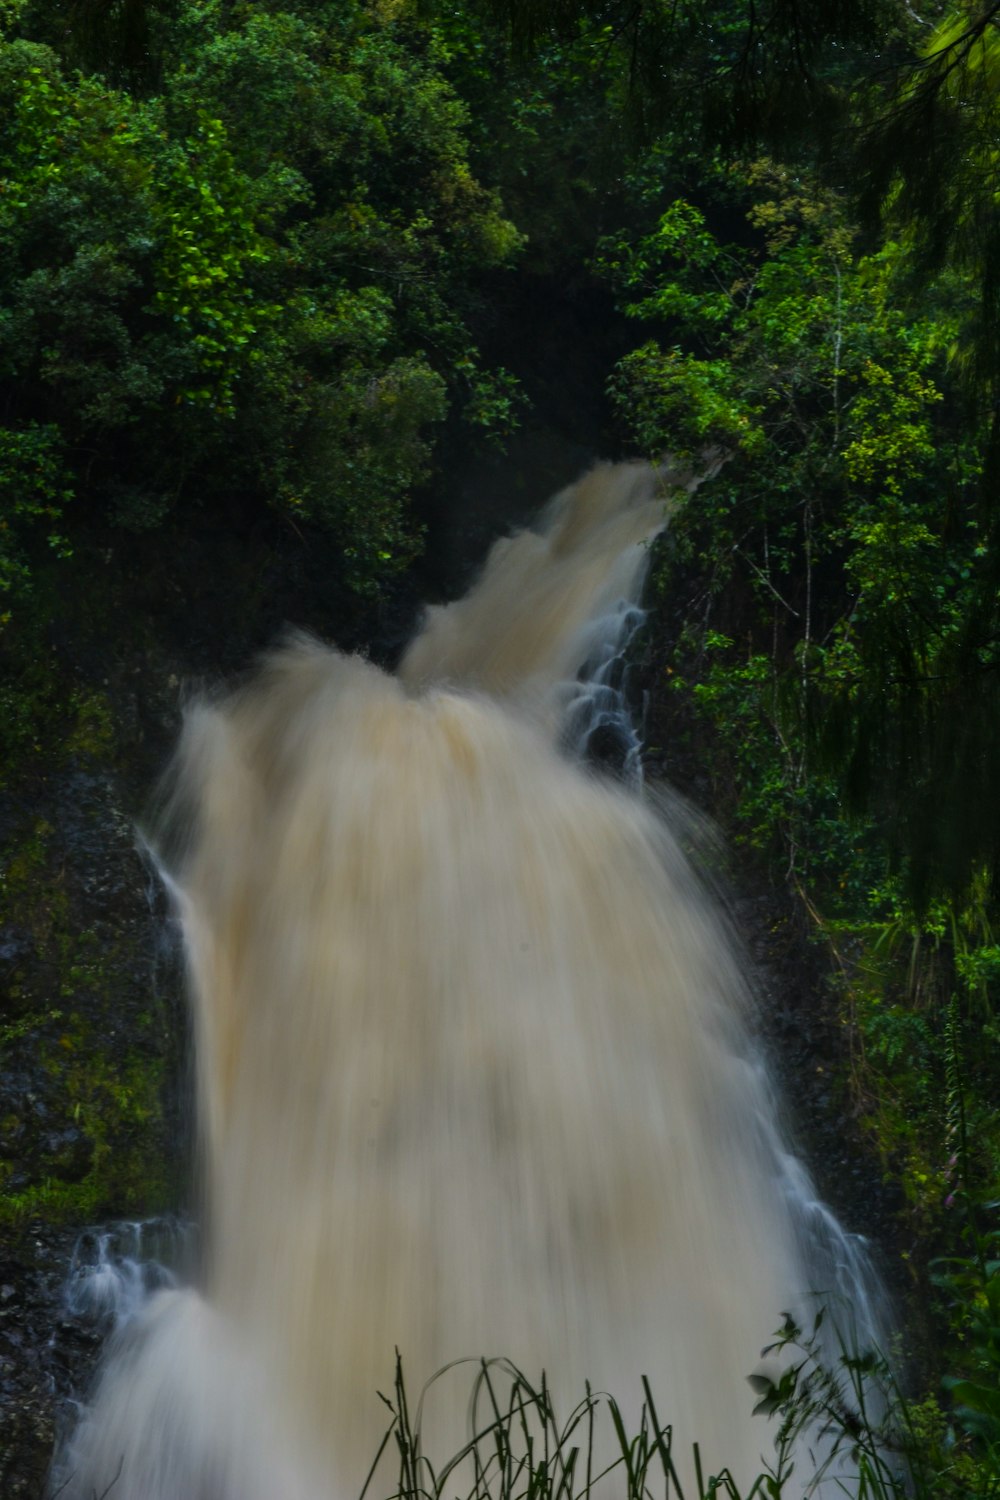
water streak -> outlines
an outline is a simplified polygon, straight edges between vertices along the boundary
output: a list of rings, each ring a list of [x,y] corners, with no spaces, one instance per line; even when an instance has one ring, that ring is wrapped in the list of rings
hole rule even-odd
[[[589,1381],[637,1412],[645,1372],[682,1451],[697,1439],[710,1466],[726,1465],[748,1483],[769,1441],[744,1380],[785,1307],[803,1306],[830,1265],[811,1261],[800,1222],[813,1190],[780,1141],[767,1076],[747,1046],[747,994],[731,951],[670,830],[635,796],[572,765],[556,746],[588,692],[599,712],[622,709],[613,663],[633,612],[649,539],[667,516],[663,489],[697,481],[633,465],[599,469],[554,500],[537,529],[500,545],[468,598],[432,615],[395,678],[303,639],[274,652],[240,692],[190,708],[175,770],[167,864],[186,933],[193,1007],[205,1200],[204,1265],[199,1290],[159,1292],[116,1336],[90,1410],[55,1471],[66,1500],[112,1490],[117,1500],[347,1500],[359,1492],[387,1415],[375,1392],[390,1389],[398,1346],[413,1388],[463,1356],[507,1356],[532,1377],[545,1369],[558,1406],[568,1411]],[[447,1380],[429,1401],[424,1440],[441,1460],[464,1441],[469,1381]]]
[[[171,1216],[137,1221],[124,1221],[85,1231],[76,1241],[64,1289],[65,1311],[73,1318],[106,1331],[123,1325],[143,1309],[152,1292],[178,1285],[178,1273],[191,1268],[193,1231],[191,1224]]]

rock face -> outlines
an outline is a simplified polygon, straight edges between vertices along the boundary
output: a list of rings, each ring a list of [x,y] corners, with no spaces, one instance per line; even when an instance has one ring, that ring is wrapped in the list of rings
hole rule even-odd
[[[0,1492],[7,1498],[39,1496],[51,1455],[61,1401],[84,1382],[96,1358],[101,1339],[99,1330],[62,1314],[62,1287],[73,1242],[73,1233],[37,1227],[17,1244],[5,1243],[0,1254]]]
[[[69,1315],[61,1293],[78,1228],[108,1216],[143,1215],[176,1201],[186,1152],[179,1105],[182,1043],[177,976],[162,900],[139,848],[133,820],[138,798],[122,769],[126,737],[137,760],[142,733],[136,702],[117,704],[106,686],[84,688],[78,676],[51,741],[23,758],[0,793],[0,1341],[0,1494],[38,1495],[49,1463],[60,1402],[85,1384],[102,1336],[91,1320]],[[168,739],[167,713],[151,731]]]

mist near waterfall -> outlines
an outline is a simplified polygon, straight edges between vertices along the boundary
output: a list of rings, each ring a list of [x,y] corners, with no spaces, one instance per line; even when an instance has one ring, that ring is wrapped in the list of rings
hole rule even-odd
[[[631,790],[574,762],[561,746],[563,710],[609,621],[635,607],[652,537],[666,523],[672,498],[704,477],[626,465],[600,467],[551,502],[535,529],[499,543],[467,599],[432,613],[395,676],[301,636],[280,645],[237,690],[191,704],[173,770],[161,843],[166,876],[185,927],[194,1036],[204,1248],[198,1286],[157,1292],[114,1338],[88,1409],[53,1471],[65,1500],[109,1493],[117,1500],[354,1500],[384,1435],[398,1347],[412,1394],[454,1360],[504,1357],[535,1379],[544,1369],[556,1408],[568,1413],[591,1383],[637,1417],[647,1375],[662,1419],[673,1424],[677,1467],[698,1441],[708,1473],[725,1466],[748,1485],[773,1440],[746,1380],[785,1309],[803,1310],[844,1273],[847,1241],[780,1138],[772,1083],[748,1039],[749,999],[738,961],[667,820]],[[430,1388],[421,1424],[425,1450],[440,1464],[468,1438],[469,1365]],[[374,1495],[392,1492],[391,1462]]]

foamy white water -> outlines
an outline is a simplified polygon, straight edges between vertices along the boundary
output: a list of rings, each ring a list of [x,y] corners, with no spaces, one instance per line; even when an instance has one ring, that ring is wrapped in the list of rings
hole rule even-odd
[[[462,1357],[508,1357],[533,1380],[544,1369],[558,1409],[568,1413],[590,1381],[637,1417],[646,1373],[662,1419],[672,1423],[679,1467],[696,1440],[710,1472],[727,1464],[744,1486],[759,1472],[770,1438],[745,1380],[785,1308],[805,1308],[841,1252],[813,1258],[803,1223],[824,1211],[779,1137],[767,1077],[745,1041],[746,993],[735,959],[670,830],[634,796],[577,768],[556,748],[572,680],[587,660],[612,661],[617,637],[594,622],[628,616],[651,536],[666,520],[662,477],[638,465],[599,469],[553,501],[538,530],[500,545],[468,599],[432,615],[395,678],[303,639],[271,654],[248,687],[189,710],[175,772],[168,871],[188,942],[205,1201],[204,1270],[199,1290],[160,1292],[116,1336],[91,1407],[55,1472],[67,1500],[111,1492],[117,1500],[349,1500],[359,1493],[388,1420],[376,1391],[391,1391],[397,1346],[413,1397],[438,1369]],[[424,1444],[440,1464],[466,1439],[469,1380],[453,1372],[428,1398]]]
[[[178,1285],[178,1269],[190,1269],[193,1233],[191,1224],[170,1216],[138,1221],[122,1221],[83,1232],[76,1243],[64,1289],[66,1312],[75,1319],[108,1329],[122,1325],[140,1312],[153,1292]]]

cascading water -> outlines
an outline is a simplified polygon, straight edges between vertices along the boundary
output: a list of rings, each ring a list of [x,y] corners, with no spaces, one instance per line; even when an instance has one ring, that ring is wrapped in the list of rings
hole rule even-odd
[[[192,1226],[171,1216],[141,1221],[125,1221],[82,1233],[75,1246],[63,1293],[67,1313],[75,1319],[106,1330],[123,1325],[144,1308],[151,1294],[163,1288],[178,1286],[177,1268],[190,1264],[192,1252]]]
[[[358,1495],[387,1422],[377,1391],[391,1389],[397,1346],[413,1391],[452,1360],[505,1355],[531,1377],[544,1369],[557,1406],[567,1412],[590,1382],[637,1410],[645,1372],[680,1456],[697,1440],[708,1464],[751,1480],[770,1441],[745,1380],[785,1307],[805,1308],[812,1290],[834,1289],[854,1246],[813,1198],[806,1176],[781,1145],[766,1076],[744,1039],[745,991],[735,961],[669,829],[628,791],[576,768],[557,748],[571,704],[583,739],[578,672],[602,673],[618,651],[607,617],[628,628],[650,538],[665,520],[663,476],[638,465],[598,469],[553,501],[537,530],[498,544],[477,587],[461,603],[433,613],[395,678],[303,639],[276,651],[239,693],[189,710],[175,773],[166,860],[189,947],[205,1204],[201,1287],[158,1291],[113,1339],[91,1406],[53,1471],[64,1500],[311,1500]],[[449,1376],[428,1398],[424,1448],[444,1460],[465,1441],[468,1386]]]

